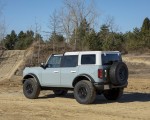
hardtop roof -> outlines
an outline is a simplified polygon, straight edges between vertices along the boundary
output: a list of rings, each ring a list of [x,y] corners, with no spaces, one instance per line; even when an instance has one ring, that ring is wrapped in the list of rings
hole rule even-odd
[[[64,56],[65,55],[79,55],[80,53],[83,54],[94,54],[98,53],[101,54],[108,54],[121,53],[118,51],[76,51],[74,52],[65,52]]]

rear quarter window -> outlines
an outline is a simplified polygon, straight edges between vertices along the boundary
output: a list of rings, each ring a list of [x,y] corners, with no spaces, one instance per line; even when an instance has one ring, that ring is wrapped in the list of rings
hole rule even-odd
[[[82,66],[84,64],[96,64],[96,55],[94,54],[88,54],[86,55],[82,55],[81,58],[81,62]]]
[[[121,55],[119,54],[102,54],[102,65],[110,65],[114,62],[122,61]]]

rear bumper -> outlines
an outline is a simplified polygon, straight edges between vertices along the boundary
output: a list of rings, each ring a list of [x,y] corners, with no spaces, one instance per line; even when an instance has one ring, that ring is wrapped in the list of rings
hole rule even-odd
[[[114,88],[126,88],[128,84],[128,81],[126,84],[122,85],[115,86],[115,85],[103,83],[94,83],[95,88],[98,90],[106,90]]]

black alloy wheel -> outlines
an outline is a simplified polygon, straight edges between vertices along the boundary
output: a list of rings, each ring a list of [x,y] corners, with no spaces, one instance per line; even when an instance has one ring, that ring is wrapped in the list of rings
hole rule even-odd
[[[29,78],[28,80],[27,78],[23,84],[23,92],[25,96],[26,97],[30,99],[34,99],[38,98],[38,97],[40,93],[41,88],[37,81],[33,78]]]
[[[74,96],[77,102],[81,104],[89,104],[93,103],[96,97],[96,91],[93,85],[90,81],[84,80],[79,81],[75,86],[74,89]]]

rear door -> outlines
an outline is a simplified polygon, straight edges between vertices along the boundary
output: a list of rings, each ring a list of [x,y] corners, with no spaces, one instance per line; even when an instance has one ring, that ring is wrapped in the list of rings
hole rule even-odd
[[[63,56],[61,66],[61,86],[64,87],[72,87],[72,82],[77,75],[78,73],[78,55],[66,55],[68,56]]]

